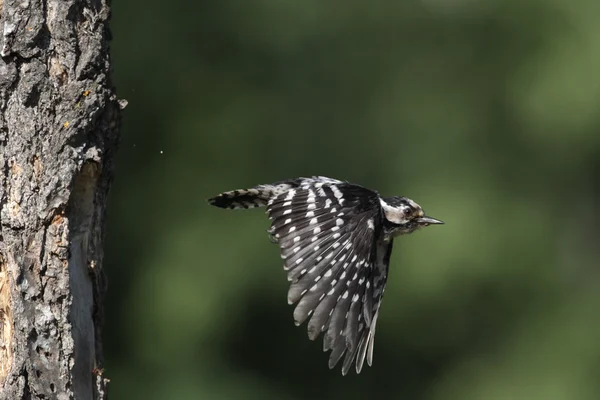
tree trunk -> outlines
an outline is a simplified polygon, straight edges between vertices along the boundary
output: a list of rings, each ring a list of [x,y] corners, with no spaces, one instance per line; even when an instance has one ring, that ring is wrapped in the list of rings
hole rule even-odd
[[[108,0],[0,0],[0,182],[0,399],[104,399],[107,379],[102,376],[102,343],[100,335],[104,284],[102,269],[103,225],[107,195],[112,175],[118,135],[120,108],[110,81],[108,9]]]

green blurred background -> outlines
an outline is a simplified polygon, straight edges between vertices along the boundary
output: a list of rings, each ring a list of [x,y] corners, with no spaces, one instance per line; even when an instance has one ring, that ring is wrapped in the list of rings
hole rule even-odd
[[[112,399],[324,399],[493,400],[504,399],[599,400],[600,392],[600,3],[596,0],[423,0],[381,1],[257,0],[253,1],[113,0],[112,43],[115,82],[120,97],[127,99],[117,173],[109,205],[106,262],[109,286],[105,333],[106,376],[110,378]],[[277,249],[267,238],[268,219],[261,211],[231,212],[209,207],[205,199],[222,191],[312,174],[336,177],[376,189],[385,195],[405,195],[419,202],[428,213],[447,222],[396,241],[390,278],[378,326],[373,367],[342,378],[339,369],[329,371],[321,342],[308,341],[305,327],[295,328],[286,297],[288,284]]]

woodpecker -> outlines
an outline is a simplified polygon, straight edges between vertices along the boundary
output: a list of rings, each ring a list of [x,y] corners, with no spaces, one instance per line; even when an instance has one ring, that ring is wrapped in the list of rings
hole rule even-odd
[[[308,320],[308,336],[313,341],[323,332],[324,351],[330,351],[329,368],[334,368],[343,356],[342,374],[346,375],[352,366],[360,373],[365,360],[372,365],[375,328],[387,280],[394,237],[411,233],[419,228],[444,222],[428,216],[416,202],[406,197],[382,197],[375,191],[340,180],[319,176],[298,178],[222,193],[208,200],[212,206],[230,209],[245,209],[265,206],[272,223],[268,232],[272,241],[279,245],[288,279],[291,283],[288,293],[288,304],[296,304],[293,316],[297,326]]]

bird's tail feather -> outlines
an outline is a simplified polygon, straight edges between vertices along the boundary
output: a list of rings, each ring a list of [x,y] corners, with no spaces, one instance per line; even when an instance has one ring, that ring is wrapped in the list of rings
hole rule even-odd
[[[277,183],[273,184],[260,185],[247,189],[241,189],[224,192],[212,198],[208,199],[209,204],[217,207],[231,209],[237,209],[241,208],[245,209],[265,206],[268,204],[269,200],[290,189],[293,185],[289,183]]]

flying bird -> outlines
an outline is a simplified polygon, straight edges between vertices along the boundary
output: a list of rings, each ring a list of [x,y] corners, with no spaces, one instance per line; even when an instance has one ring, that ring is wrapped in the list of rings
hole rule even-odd
[[[308,320],[308,336],[312,341],[324,332],[324,351],[331,350],[328,367],[333,369],[343,356],[342,374],[346,375],[353,364],[359,374],[366,358],[368,365],[372,365],[375,328],[387,280],[394,237],[411,233],[421,227],[444,222],[425,215],[421,207],[411,199],[404,197],[382,197],[375,191],[340,180],[319,176],[308,178],[298,178],[222,193],[208,200],[212,206],[229,209],[245,209],[265,206],[272,224],[268,232],[273,242],[278,244],[288,279],[291,283],[288,293],[288,304],[297,303],[293,315],[297,326]]]

